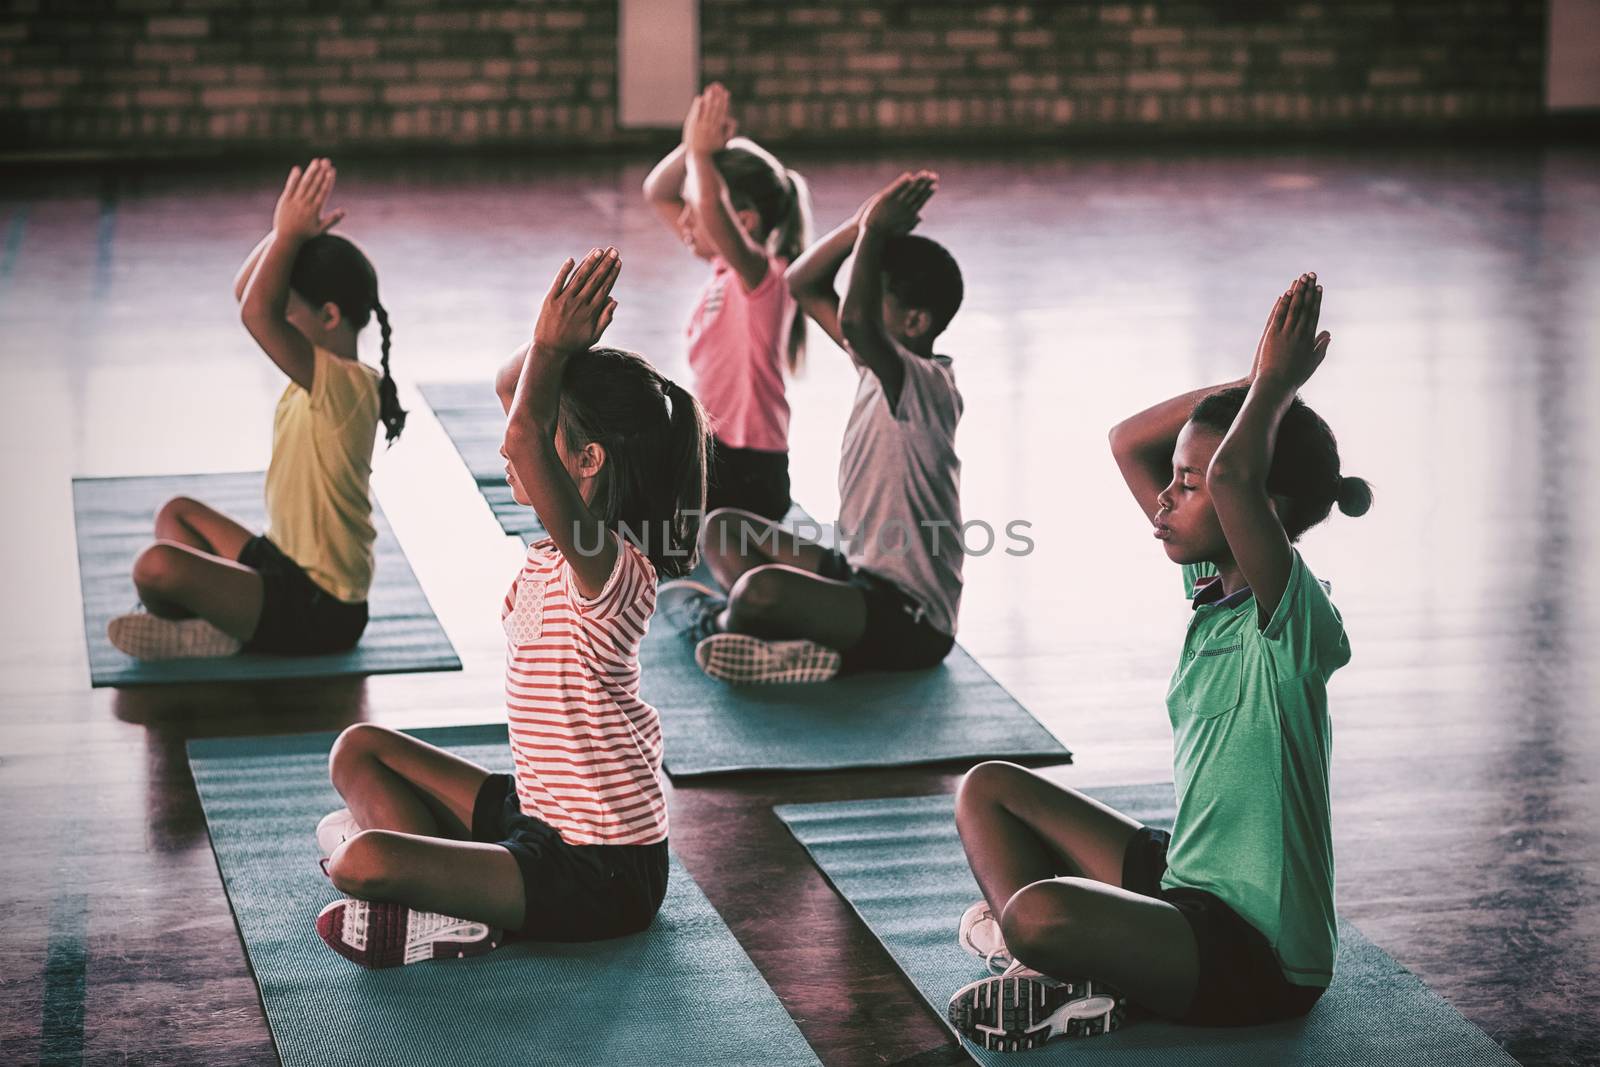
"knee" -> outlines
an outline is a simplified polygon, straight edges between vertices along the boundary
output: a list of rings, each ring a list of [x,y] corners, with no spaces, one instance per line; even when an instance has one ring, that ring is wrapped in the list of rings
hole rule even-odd
[[[328,861],[327,871],[336,888],[347,895],[363,899],[382,900],[393,894],[399,870],[398,853],[399,835],[379,830],[365,830],[357,833],[341,844]]]
[[[329,756],[329,772],[332,783],[342,794],[358,773],[361,764],[373,758],[392,733],[388,728],[369,723],[359,723],[344,729],[334,743]]]
[[[721,557],[738,557],[744,555],[748,545],[742,535],[746,523],[753,519],[750,514],[735,508],[723,507],[712,510],[706,515],[702,523],[700,541],[701,551]]]
[[[729,595],[730,604],[743,616],[762,620],[770,620],[778,617],[784,608],[784,597],[785,576],[780,568],[772,566],[761,566],[746,572],[734,583]]]
[[[155,522],[158,527],[173,522],[181,522],[187,514],[197,506],[197,502],[193,499],[185,496],[176,496],[166,501],[157,511],[155,517]]]
[[[994,806],[1006,793],[1017,772],[1027,773],[1017,765],[1002,761],[988,761],[972,767],[963,778],[957,790],[956,810],[959,819],[964,812]]]
[[[1059,967],[1064,956],[1070,956],[1075,946],[1083,941],[1084,892],[1067,880],[1045,880],[1025,886],[1013,895],[1002,910],[999,921],[1004,942],[1014,957],[1034,966]]]
[[[133,582],[141,591],[166,592],[175,588],[180,583],[184,552],[179,547],[166,542],[159,541],[145,549],[135,559],[132,571]]]

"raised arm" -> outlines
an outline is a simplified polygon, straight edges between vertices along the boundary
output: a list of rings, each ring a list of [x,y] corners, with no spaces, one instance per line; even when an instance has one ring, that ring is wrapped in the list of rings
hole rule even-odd
[[[909,233],[920,220],[918,213],[936,189],[937,175],[924,171],[913,174],[908,172],[873,197],[860,211],[860,223],[854,248],[855,260],[839,315],[840,330],[847,348],[859,365],[866,367],[878,378],[891,408],[897,407],[905,373],[904,356],[884,324],[882,308],[882,259],[884,244],[892,237]]]
[[[324,216],[323,211],[337,175],[331,163],[325,158],[313,160],[303,172],[298,166],[292,169],[274,212],[273,230],[253,274],[245,288],[241,309],[241,321],[261,348],[285,374],[308,391],[312,388],[315,364],[313,346],[286,318],[292,268],[300,247],[311,238],[327,231],[343,217],[342,211]]]
[[[1263,625],[1272,617],[1286,589],[1293,564],[1293,550],[1265,485],[1273,457],[1278,427],[1299,389],[1310,379],[1324,358],[1331,335],[1316,333],[1322,295],[1314,274],[1302,275],[1274,307],[1258,353],[1256,373],[1243,406],[1214,455],[1206,475],[1207,488],[1231,552],[1256,600],[1259,623]]]
[[[687,168],[687,149],[681,143],[659,161],[646,177],[643,187],[644,196],[663,220],[676,233],[684,204],[683,194]]]
[[[495,390],[505,412],[509,416],[517,387],[522,375],[523,369],[534,344],[530,341],[521,346],[496,373],[495,382]]]
[[[1177,437],[1193,409],[1204,396],[1223,389],[1250,385],[1256,375],[1271,324],[1270,317],[1267,329],[1259,341],[1250,373],[1244,378],[1187,392],[1137,413],[1114,426],[1109,433],[1109,441],[1115,459],[1127,485],[1147,518],[1153,517],[1159,508],[1155,498],[1172,479],[1172,457]]]
[[[270,230],[248,254],[236,275],[233,288],[236,301],[242,303],[246,289],[265,251],[272,241],[273,235]]]
[[[855,246],[859,230],[859,212],[805,250],[786,270],[785,280],[800,309],[820,325],[837,345],[849,352],[839,322],[840,299],[835,287],[838,271]]]
[[[621,268],[616,249],[592,250],[576,268],[570,258],[562,264],[545,298],[511,404],[504,443],[505,452],[519,481],[563,557],[571,565],[580,594],[591,599],[601,592],[617,561],[617,541],[588,507],[557,451],[561,379],[568,359],[583,359],[609,325],[617,305],[610,295]]]
[[[692,104],[684,126],[687,165],[684,195],[692,204],[697,219],[718,252],[734,269],[746,291],[753,290],[763,282],[769,269],[769,259],[765,248],[751,238],[740,225],[725,182],[713,161],[714,154],[725,146],[737,127],[729,115],[729,94],[723,86],[713,82]]]
[[[1137,413],[1116,424],[1109,433],[1109,443],[1120,472],[1146,518],[1152,518],[1159,509],[1156,497],[1173,479],[1173,453],[1178,436],[1194,408],[1204,397],[1218,390],[1250,383],[1248,378],[1206,387],[1181,394]]]

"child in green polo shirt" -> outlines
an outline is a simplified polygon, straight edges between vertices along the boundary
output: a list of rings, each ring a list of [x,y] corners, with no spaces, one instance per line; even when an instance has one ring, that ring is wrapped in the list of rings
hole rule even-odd
[[[1170,559],[1181,565],[1194,612],[1166,701],[1175,735],[1176,822],[1170,836],[1020,767],[991,761],[974,768],[961,784],[956,825],[984,898],[961,917],[959,941],[1001,974],[966,985],[951,999],[949,1017],[960,1032],[988,1049],[1030,1049],[1054,1036],[1101,1033],[1117,1025],[1127,998],[1168,1019],[1199,1025],[1249,1025],[1303,1015],[1332,979],[1336,944],[1329,800],[1330,729],[1325,683],[1351,656],[1340,615],[1293,545],[1337,505],[1346,515],[1364,514],[1372,499],[1363,480],[1341,476],[1335,436],[1296,395],[1325,357],[1330,334],[1317,332],[1322,290],[1307,274],[1278,299],[1247,377],[1226,387],[1186,393],[1133,416],[1113,429],[1110,442],[1119,467]]]

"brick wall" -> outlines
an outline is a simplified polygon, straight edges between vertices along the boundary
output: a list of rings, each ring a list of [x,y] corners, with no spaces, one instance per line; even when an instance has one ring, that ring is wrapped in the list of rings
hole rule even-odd
[[[312,143],[319,146],[610,140],[615,132],[617,9],[608,0],[541,0],[523,3],[476,0],[260,0],[9,0],[0,28],[0,136],[9,149],[100,149],[147,152]]]
[[[873,139],[966,136],[1056,138],[1078,132],[1357,127],[1405,128],[1505,121],[1543,114],[1544,4],[1535,0],[1276,3],[1254,0],[1128,4],[1040,0],[1030,3],[978,3],[932,0],[777,5],[738,0],[702,0],[703,73],[724,81],[740,102],[741,124],[774,138],[827,131],[869,134]]]
[[[1178,130],[1436,126],[1510,122],[1543,114],[1544,3],[1531,0],[1406,0],[1280,4],[1257,0],[1135,4],[1049,0],[998,5],[951,0],[844,0],[834,3],[769,0],[701,0],[703,75],[725,81],[734,93],[743,130],[775,141],[907,138],[959,140]],[[255,147],[505,143],[624,143],[657,137],[616,127],[616,0],[278,0],[249,4],[219,0],[10,0],[0,20],[0,142],[6,150],[156,153]]]

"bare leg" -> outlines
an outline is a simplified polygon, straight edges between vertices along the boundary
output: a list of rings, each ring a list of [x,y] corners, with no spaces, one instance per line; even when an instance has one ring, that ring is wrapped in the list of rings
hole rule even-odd
[[[157,540],[170,541],[230,560],[236,560],[245,543],[254,536],[253,532],[226,515],[192,498],[180,496],[167,501],[157,512],[155,522],[155,536]]]
[[[834,581],[795,567],[771,564],[746,571],[731,587],[728,606],[719,620],[721,630],[773,639],[808,639],[838,650],[849,649],[859,641],[866,627],[866,602],[861,590],[847,583]]]
[[[179,619],[200,616],[241,642],[253,637],[262,611],[264,587],[259,573],[232,560],[178,542],[160,541],[143,551],[133,565],[133,578],[141,600],[151,613],[164,618]]]
[[[344,729],[330,753],[330,779],[348,805],[358,825],[365,830],[382,830],[438,838],[467,839],[470,835],[474,804],[480,789],[489,772],[465,759],[386,727],[362,723]]]
[[[820,569],[828,552],[820,544],[797,537],[777,523],[751,512],[723,507],[708,514],[702,526],[699,547],[720,588],[731,589],[744,573],[756,567],[775,563],[814,573]]]
[[[974,874],[1000,923],[1003,937],[1014,957],[1044,973],[1068,979],[1085,976],[1109,982],[1146,1007],[1173,1018],[1182,1015],[1194,994],[1197,970],[1196,950],[1188,923],[1173,905],[1121,888],[1121,872],[1128,841],[1140,825],[1093,799],[1012,764],[991,761],[974,768],[964,780],[957,797],[956,824]]]
[[[445,839],[384,830],[364,830],[343,843],[329,860],[328,873],[336,887],[350,896],[365,900],[400,903],[412,908],[485,923],[504,929],[519,929],[524,922],[525,898],[521,871],[511,853],[499,845]]]

